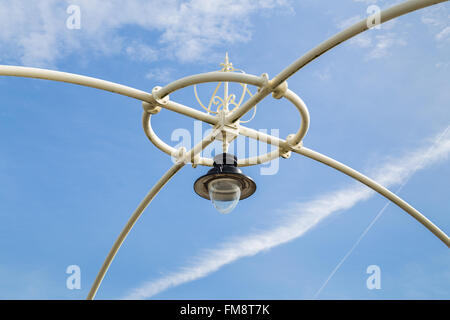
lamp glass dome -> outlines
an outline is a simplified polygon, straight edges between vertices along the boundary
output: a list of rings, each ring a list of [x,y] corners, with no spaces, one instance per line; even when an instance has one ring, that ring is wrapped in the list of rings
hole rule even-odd
[[[222,214],[226,214],[232,211],[236,206],[240,199],[241,194],[241,190],[239,182],[233,179],[227,178],[220,178],[209,182],[208,187],[209,195],[212,202],[215,208]]]
[[[215,208],[221,213],[229,213],[234,209],[239,201],[247,198],[255,192],[256,188],[255,182],[249,177],[243,174],[237,166],[237,159],[235,155],[224,153],[214,157],[214,161],[213,168],[209,170],[206,174],[198,178],[194,184],[194,189],[197,194],[203,198],[211,200]]]

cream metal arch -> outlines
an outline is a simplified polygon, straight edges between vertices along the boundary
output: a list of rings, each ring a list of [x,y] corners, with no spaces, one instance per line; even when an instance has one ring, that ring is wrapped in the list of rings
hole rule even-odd
[[[266,162],[280,156],[289,158],[291,151],[325,164],[359,181],[396,204],[423,225],[450,248],[450,238],[427,218],[405,201],[378,183],[355,170],[331,158],[303,146],[302,140],[308,130],[309,116],[305,103],[296,94],[287,88],[287,79],[310,62],[334,47],[368,29],[368,22],[364,19],[330,38],[302,56],[269,81],[268,75],[257,76],[234,72],[219,71],[194,75],[173,82],[164,87],[155,87],[151,94],[140,90],[116,83],[80,75],[43,69],[15,66],[0,66],[0,75],[43,79],[71,83],[113,92],[142,101],[144,112],[142,120],[145,133],[151,142],[165,153],[175,156],[177,160],[152,188],[133,213],[119,235],[107,256],[86,299],[93,299],[114,257],[127,236],[145,209],[156,195],[175,174],[187,163],[191,162],[195,165],[212,166],[212,160],[198,156],[202,150],[221,135],[231,133],[232,139],[239,135],[264,141],[277,147],[275,151],[254,158],[240,159],[238,166],[248,166]],[[227,112],[220,112],[215,116],[170,100],[169,94],[186,87],[209,82],[235,82],[258,87],[258,91],[239,107]],[[285,98],[297,108],[301,116],[301,123],[299,131],[283,139],[265,134],[239,124],[239,119],[270,94],[276,99]],[[166,144],[155,134],[150,123],[152,115],[158,113],[161,107],[212,125],[214,130],[188,152],[183,147],[178,150]],[[409,0],[380,12],[381,23],[419,9],[449,0]],[[223,145],[225,150],[228,142],[226,138]]]
[[[157,99],[160,103],[152,104],[145,102],[143,104],[144,111],[143,118],[143,127],[146,134],[150,141],[163,152],[173,156],[178,157],[179,151],[168,145],[159,138],[152,129],[150,120],[152,115],[159,112],[160,108],[170,101],[167,96],[177,90],[186,87],[188,80],[191,85],[195,85],[201,83],[223,81],[231,81],[243,84],[250,84],[258,86],[260,90],[268,83],[268,78],[266,74],[259,77],[244,74],[223,72],[213,72],[187,77],[174,82],[163,88],[157,87],[153,89],[153,95],[164,96],[164,99]],[[306,134],[309,126],[309,113],[305,104],[302,99],[293,92],[287,88],[287,84],[284,82],[283,91],[279,96],[274,95],[279,99],[284,97],[294,105],[300,113],[301,119],[301,124],[298,132],[289,136],[288,141],[289,145],[294,146],[298,145]],[[280,156],[286,156],[289,151],[287,145],[285,144],[278,146],[278,150],[252,158],[238,159],[238,166],[246,166],[264,163]],[[227,134],[232,134],[231,130],[236,130],[235,135],[228,138],[233,139],[240,133],[241,128],[246,132],[246,128],[235,122],[227,122],[225,113],[220,113],[209,121],[204,121],[214,126],[218,131],[226,131],[228,128]],[[213,159],[207,159],[202,157],[198,157],[192,160],[195,165],[213,166]],[[267,141],[262,137],[255,137],[260,140]],[[271,143],[276,145],[276,140]],[[273,140],[269,136],[267,139]],[[249,138],[256,138],[251,136]]]

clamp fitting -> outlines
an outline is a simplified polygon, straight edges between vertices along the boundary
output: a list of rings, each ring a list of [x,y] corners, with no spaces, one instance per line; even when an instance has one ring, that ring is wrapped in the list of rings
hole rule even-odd
[[[151,102],[145,101],[142,102],[143,109],[148,113],[152,114],[156,114],[160,112],[161,110],[161,105],[164,105],[168,103],[170,99],[168,95],[162,98],[159,98],[157,92],[163,87],[157,86],[152,89]]]
[[[273,98],[278,99],[279,99],[283,98],[286,93],[286,92],[288,89],[288,85],[286,81],[285,81],[276,87],[272,93]]]

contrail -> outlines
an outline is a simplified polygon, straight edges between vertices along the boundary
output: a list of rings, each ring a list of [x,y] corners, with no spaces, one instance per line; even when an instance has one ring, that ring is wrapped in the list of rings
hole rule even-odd
[[[316,300],[326,286],[347,259],[353,252],[365,236],[384,212],[389,206],[393,202],[387,201],[387,202],[357,239],[350,249],[338,263],[327,278],[319,289],[314,296]],[[445,129],[443,133],[439,135],[433,144],[428,150],[426,156],[433,151],[433,150],[439,143],[447,134],[450,128],[450,126]],[[398,195],[408,182],[414,173],[413,171],[401,184],[395,193]]]
[[[322,220],[333,213],[351,208],[358,203],[369,198],[375,193],[364,185],[357,184],[324,194],[309,202],[293,204],[291,208],[285,210],[290,214],[283,222],[275,228],[232,239],[213,249],[206,250],[186,267],[158,279],[146,282],[126,295],[123,299],[143,299],[151,297],[165,290],[206,276],[226,265],[244,257],[252,256],[298,238],[315,226]],[[402,183],[418,170],[422,169],[446,158],[450,152],[450,137],[445,137],[439,140],[433,139],[429,142],[435,146],[427,153],[423,153],[423,147],[391,160],[373,171],[372,177],[386,187]]]

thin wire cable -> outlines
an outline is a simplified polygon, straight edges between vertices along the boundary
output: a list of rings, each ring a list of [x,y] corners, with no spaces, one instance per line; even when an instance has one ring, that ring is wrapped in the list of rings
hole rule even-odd
[[[327,285],[343,264],[347,259],[353,252],[362,240],[371,229],[376,222],[382,215],[392,202],[388,200],[387,202],[362,233],[350,249],[339,262],[327,278],[319,289],[314,296],[314,299],[317,299],[318,297]],[[444,131],[434,142],[433,146],[428,150],[427,155],[431,153],[431,152],[444,136],[446,135],[450,128],[449,125]],[[410,180],[412,178],[413,174],[404,181],[396,191],[395,194],[399,194],[404,187]]]

